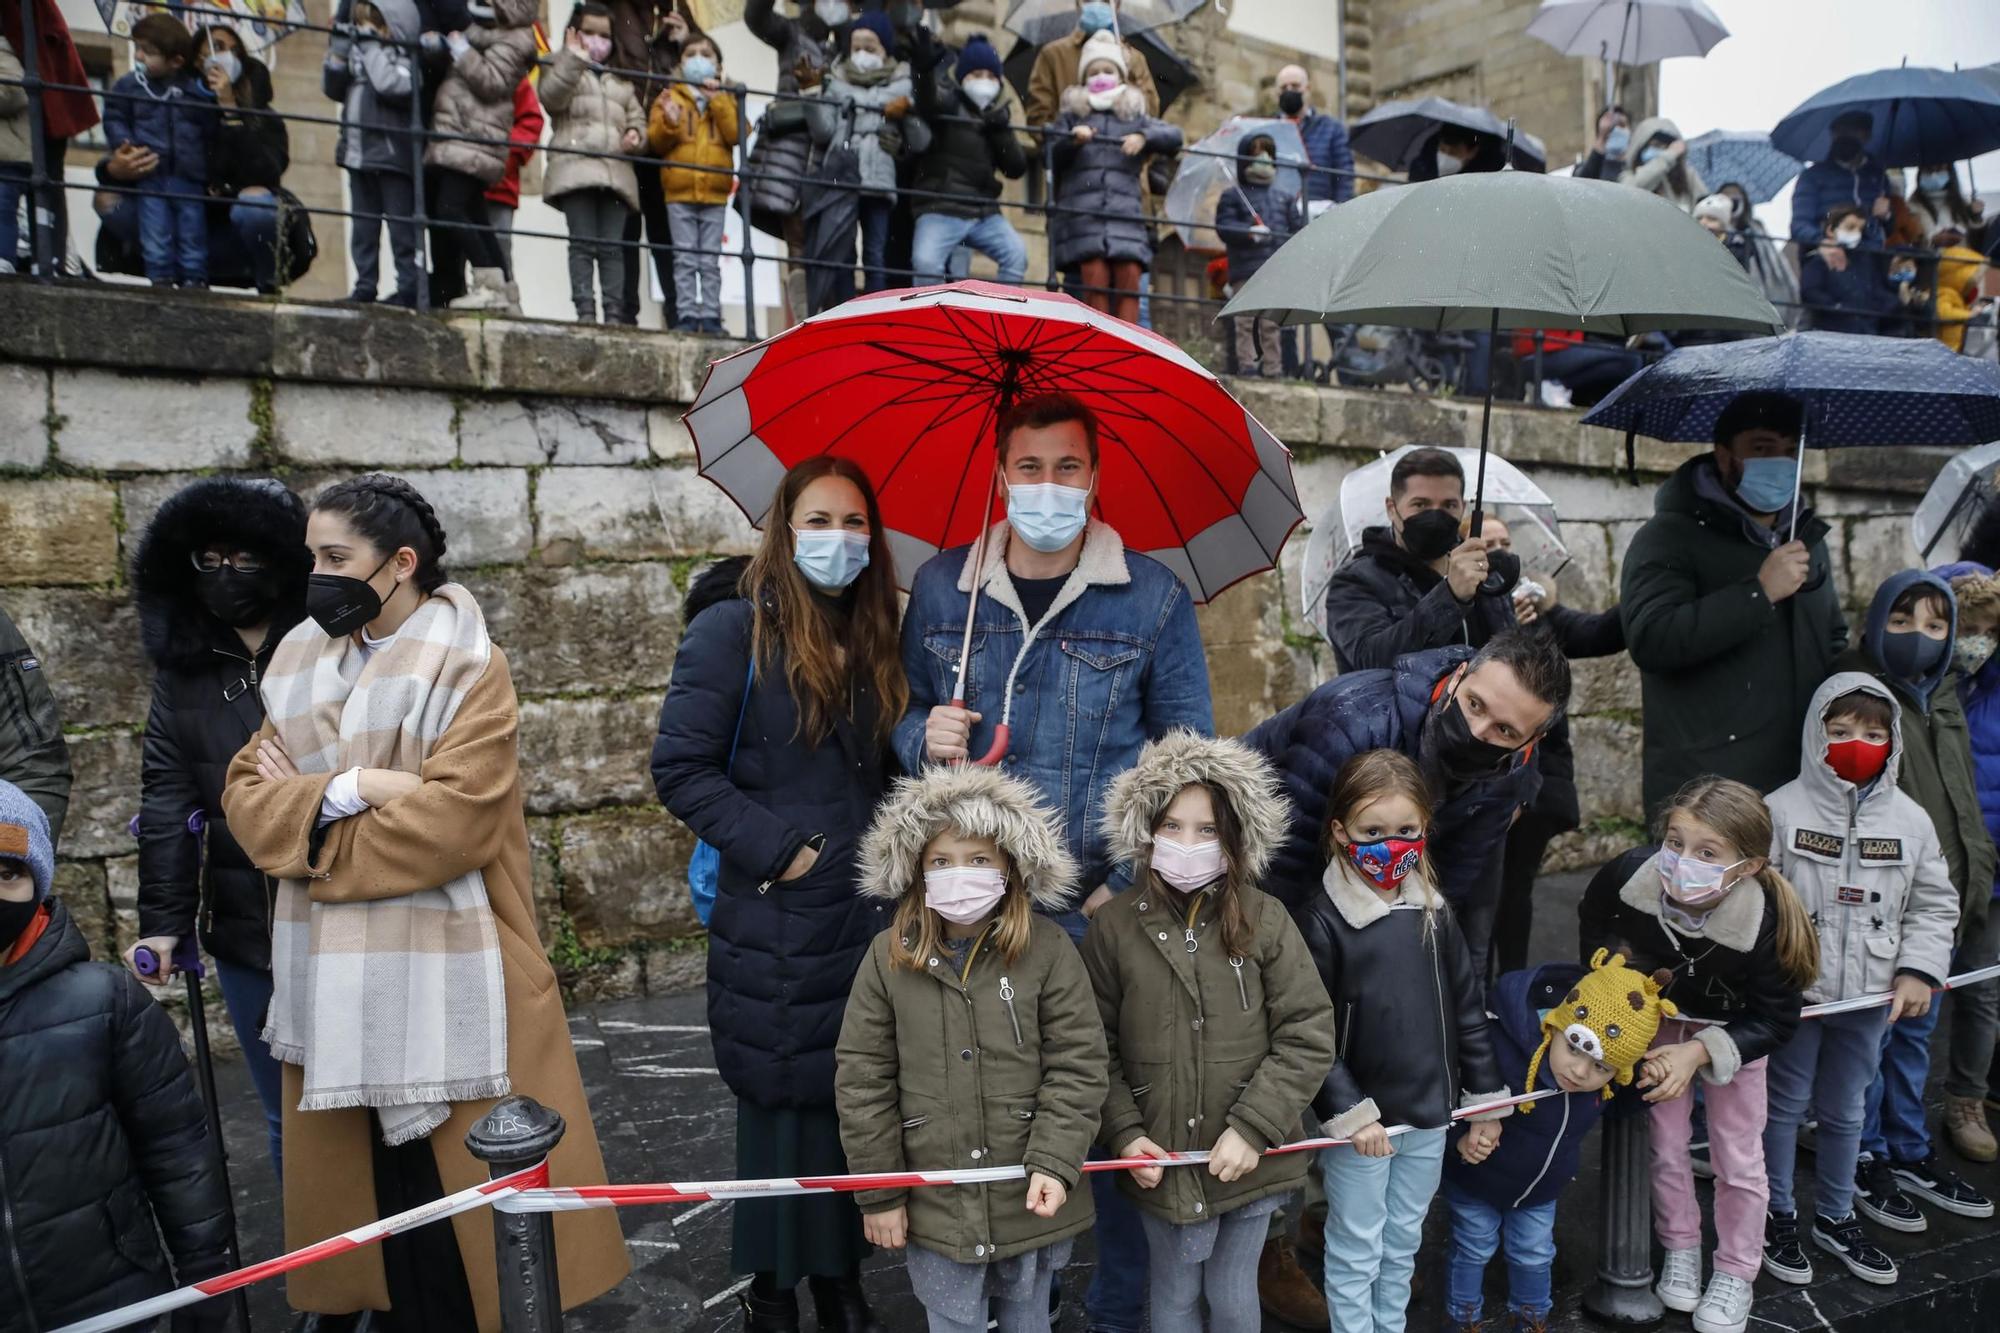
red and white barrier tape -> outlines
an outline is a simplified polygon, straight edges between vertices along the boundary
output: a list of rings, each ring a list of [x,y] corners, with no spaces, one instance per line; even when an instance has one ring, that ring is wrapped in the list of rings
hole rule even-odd
[[[1893,992],[1876,992],[1835,1001],[1805,1005],[1801,1011],[1801,1018],[1815,1018],[1889,1006],[1894,998]],[[1947,977],[1933,992],[1939,992],[1960,989],[2000,977],[2000,965],[1994,965]],[[1692,1026],[1725,1026],[1727,1021],[1684,1016],[1680,1021]]]
[[[476,1209],[547,1183],[546,1161],[520,1171],[458,1192],[302,1248],[270,1260],[247,1266],[149,1299],[58,1328],[52,1333],[108,1333],[252,1284],[379,1241],[385,1237]]]

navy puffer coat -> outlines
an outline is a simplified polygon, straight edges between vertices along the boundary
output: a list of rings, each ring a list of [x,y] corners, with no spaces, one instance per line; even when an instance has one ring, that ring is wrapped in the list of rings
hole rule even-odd
[[[710,924],[708,993],[711,1036],[721,1078],[741,1099],[768,1109],[833,1105],[834,1051],[851,982],[871,939],[890,922],[887,904],[856,896],[856,851],[889,778],[890,757],[876,730],[877,701],[857,674],[852,716],[837,720],[832,736],[815,747],[799,737],[799,711],[786,681],[783,655],[760,671],[744,702],[752,629],[752,605],[734,590],[743,562],[730,560],[705,573],[690,592],[688,623],[661,713],[650,765],[662,804],[720,853],[719,891]],[[803,845],[822,839],[814,867],[798,881],[777,882]],[[733,765],[729,759],[740,708],[743,720]]]
[[[1088,260],[1132,261],[1149,266],[1153,255],[1152,227],[1146,215],[1140,177],[1148,155],[1176,154],[1183,144],[1181,128],[1145,114],[1144,103],[1136,90],[1128,87],[1112,110],[1098,111],[1067,93],[1051,139],[1057,210],[1048,223],[1054,266],[1067,271]],[[1127,156],[1121,147],[1125,136],[1136,133],[1145,139],[1144,151]],[[1079,126],[1088,126],[1094,137],[1081,143],[1071,133]]]
[[[1263,887],[1294,910],[1319,887],[1325,864],[1320,849],[1328,818],[1327,799],[1340,768],[1352,757],[1372,749],[1392,748],[1418,760],[1421,731],[1438,686],[1474,650],[1455,645],[1402,656],[1392,668],[1349,673],[1319,687],[1298,703],[1262,723],[1243,739],[1278,766],[1293,807],[1293,824]],[[1525,749],[1508,772],[1459,790],[1436,804],[1428,849],[1440,893],[1458,910],[1497,889],[1497,866],[1516,808],[1532,802],[1541,782],[1531,753]]]

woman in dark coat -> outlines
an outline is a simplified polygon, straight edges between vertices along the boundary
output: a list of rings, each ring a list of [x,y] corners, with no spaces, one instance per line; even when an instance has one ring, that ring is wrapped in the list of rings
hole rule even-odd
[[[228,763],[263,723],[263,706],[257,683],[277,642],[304,617],[303,599],[311,561],[305,545],[305,509],[299,498],[277,482],[216,478],[193,482],[163,503],[139,543],[131,572],[143,643],[156,671],[143,752],[139,848],[139,941],[165,960],[182,938],[198,929],[202,947],[214,959],[224,999],[268,1120],[272,1161],[280,1164],[280,1074],[261,1036],[272,987],[270,965],[271,883],[240,848],[222,814],[221,794]]]
[[[898,645],[896,579],[886,534],[867,478],[846,460],[822,455],[794,467],[780,483],[760,550],[744,567],[725,563],[696,582],[650,765],[661,801],[721,856],[707,970],[710,1026],[720,1075],[738,1096],[736,1173],[739,1178],[836,1174],[847,1171],[833,1100],[834,1051],[851,982],[872,937],[888,924],[884,905],[856,895],[856,849],[890,777],[890,731],[908,701]],[[867,1250],[853,1196],[839,1194],[736,1203],[732,1269],[755,1275],[745,1300],[751,1330],[797,1332],[796,1282],[808,1278],[822,1331],[856,1333],[879,1329],[862,1295],[857,1269]]]

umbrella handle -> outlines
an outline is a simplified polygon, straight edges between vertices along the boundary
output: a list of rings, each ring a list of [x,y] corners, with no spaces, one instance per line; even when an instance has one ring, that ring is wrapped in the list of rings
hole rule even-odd
[[[976,759],[968,758],[967,762],[977,766],[989,767],[999,763],[1008,751],[1011,733],[1010,725],[1003,721],[997,724],[993,741],[986,754]],[[966,706],[962,695],[952,698],[951,707],[962,709]]]

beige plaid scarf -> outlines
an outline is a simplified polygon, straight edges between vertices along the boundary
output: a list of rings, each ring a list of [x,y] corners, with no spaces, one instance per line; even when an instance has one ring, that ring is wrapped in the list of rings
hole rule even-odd
[[[302,1110],[372,1107],[391,1146],[425,1136],[449,1118],[449,1103],[508,1094],[502,959],[483,875],[476,869],[429,890],[365,902],[313,902],[308,880],[280,881],[271,937],[274,992],[263,1036],[278,1059],[303,1068]],[[489,663],[492,648],[481,613],[465,588],[448,583],[423,602],[389,643],[368,657],[353,635],[330,638],[308,619],[283,639],[261,684],[268,718],[301,774],[339,773],[357,766],[417,773]]]

